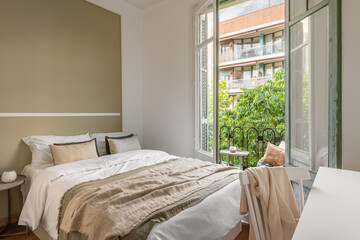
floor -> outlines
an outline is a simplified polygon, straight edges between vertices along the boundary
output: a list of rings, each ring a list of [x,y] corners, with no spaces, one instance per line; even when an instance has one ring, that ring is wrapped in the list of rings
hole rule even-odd
[[[0,237],[1,240],[39,240],[39,238],[37,238],[35,234],[30,231],[27,237],[24,233],[24,235],[20,235],[7,237]],[[242,227],[243,231],[234,239],[237,240],[248,240],[249,229],[249,225],[247,223],[243,222],[242,225]],[[4,232],[3,234],[9,233],[13,233],[25,231],[25,229],[26,228],[15,225],[12,225],[10,229]]]
[[[1,240],[38,240],[40,239],[36,237],[36,235],[29,230],[29,234],[26,236],[25,234],[13,236],[5,237],[0,237]],[[25,231],[25,227],[21,226],[19,226],[16,224],[12,224],[10,228],[2,233],[3,234],[8,234],[20,232],[24,232]]]

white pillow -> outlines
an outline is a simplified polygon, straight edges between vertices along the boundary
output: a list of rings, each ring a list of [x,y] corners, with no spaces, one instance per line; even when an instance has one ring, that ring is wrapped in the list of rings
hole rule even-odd
[[[107,155],[105,138],[106,136],[111,137],[121,137],[129,135],[129,133],[123,132],[111,132],[109,133],[91,133],[90,136],[91,139],[96,138],[98,152],[100,156]]]
[[[124,152],[128,151],[137,150],[141,150],[141,147],[138,139],[137,136],[133,135],[128,137],[119,139],[113,138],[107,138],[107,140],[109,144],[109,148],[110,154],[115,154]]]
[[[56,143],[67,143],[87,141],[92,140],[87,132],[86,134],[77,135],[73,136],[55,136],[51,135],[45,136],[29,136],[21,139],[26,143],[30,149],[32,153],[32,161],[31,165],[36,166],[47,164],[54,164],[53,158],[51,152],[49,145]]]

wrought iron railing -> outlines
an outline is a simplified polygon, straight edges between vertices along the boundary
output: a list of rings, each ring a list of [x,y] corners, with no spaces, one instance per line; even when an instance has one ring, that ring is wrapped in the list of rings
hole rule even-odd
[[[221,63],[230,61],[234,61],[242,59],[250,58],[255,57],[269,55],[279,53],[283,53],[285,50],[285,43],[284,41],[280,41],[273,44],[264,45],[251,48],[242,49],[233,51],[232,53],[231,51],[220,55],[220,61]]]
[[[230,80],[226,81],[226,85],[228,89],[233,89],[250,88],[254,88],[258,86],[263,85],[269,80],[272,80],[272,76],[267,76],[269,77],[260,77],[256,78],[240,79]]]
[[[229,149],[230,146],[236,146],[240,150],[245,150],[250,152],[250,156],[247,160],[246,164],[247,166],[251,165],[254,166],[261,159],[265,152],[267,147],[268,142],[278,145],[282,141],[284,140],[285,134],[285,130],[280,128],[256,127],[245,127],[237,126],[233,127],[227,126],[221,126],[219,133],[219,143],[220,149]],[[225,156],[219,156],[220,162],[227,162],[227,159],[222,158]]]

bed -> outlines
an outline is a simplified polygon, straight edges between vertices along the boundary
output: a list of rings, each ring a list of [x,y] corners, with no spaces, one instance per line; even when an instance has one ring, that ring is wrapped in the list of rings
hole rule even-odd
[[[135,150],[111,155],[107,155],[97,158],[84,160],[53,166],[38,166],[27,165],[22,172],[27,178],[26,183],[21,189],[26,199],[19,221],[19,225],[27,225],[42,239],[57,239],[58,235],[57,230],[57,222],[61,198],[70,189],[76,185],[93,180],[100,179],[104,179],[117,174],[126,172],[143,167],[157,164],[179,158],[161,151],[149,150]],[[240,192],[240,184],[237,179],[219,190],[211,194],[199,203],[182,211],[173,217],[160,223],[155,224],[147,238],[151,240],[154,239],[233,239],[241,231],[240,222],[245,216],[239,214]]]

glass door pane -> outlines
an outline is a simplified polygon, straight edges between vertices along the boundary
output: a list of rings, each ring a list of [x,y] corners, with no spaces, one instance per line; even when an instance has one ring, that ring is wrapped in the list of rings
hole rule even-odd
[[[291,134],[290,161],[293,165],[306,167],[316,173],[319,166],[327,166],[328,160],[328,84],[329,79],[328,74],[328,41],[328,6],[313,14],[294,25],[290,29],[290,78],[291,114],[290,118],[291,126]]]
[[[308,0],[309,8],[310,8],[318,4],[324,0]]]
[[[212,4],[210,5],[200,13],[198,21],[199,21],[199,28],[198,32],[199,40],[198,44],[200,44],[202,43],[213,36],[213,6]]]
[[[290,18],[291,20],[304,13],[305,13],[306,9],[306,1],[308,0],[290,0]]]
[[[213,84],[213,60],[212,56],[213,50],[213,42],[208,44],[198,50],[199,62],[199,100],[198,98],[199,106],[199,119],[200,119],[198,128],[199,130],[199,144],[200,150],[207,152],[212,152],[213,130],[213,98],[212,94]]]

